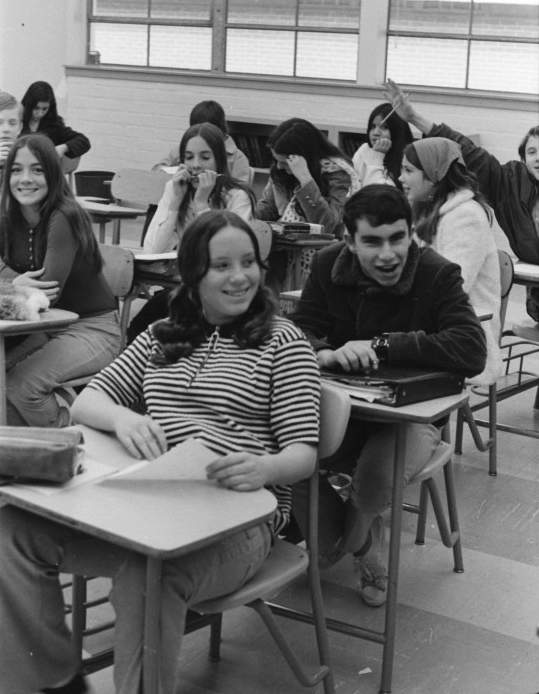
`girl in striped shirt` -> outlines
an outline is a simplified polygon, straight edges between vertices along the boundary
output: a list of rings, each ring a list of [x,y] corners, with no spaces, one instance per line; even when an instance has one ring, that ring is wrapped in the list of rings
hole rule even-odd
[[[262,264],[256,238],[248,224],[227,210],[203,212],[185,232],[177,262],[183,282],[171,300],[169,318],[151,325],[80,394],[73,406],[73,417],[79,422],[113,433],[135,458],[154,459],[174,444],[195,436],[216,454],[207,471],[208,478],[228,488],[246,492],[265,486],[275,493],[279,507],[273,522],[238,532],[212,545],[164,563],[160,621],[162,647],[158,667],[162,694],[173,694],[179,685],[178,659],[188,605],[235,591],[255,574],[270,551],[273,535],[286,524],[290,511],[290,484],[310,475],[315,465],[319,412],[319,372],[314,352],[300,330],[287,320],[276,316],[272,297],[262,285]],[[72,554],[84,559],[84,534],[50,523],[45,530],[41,521],[23,511],[0,509],[0,550],[10,571],[0,569],[0,596],[9,598],[10,609],[1,615],[3,632],[12,636],[0,654],[0,671],[9,671],[11,691],[34,690],[47,686],[74,685],[68,692],[85,692],[84,680],[77,674],[68,632],[63,626],[58,581],[50,578],[52,570],[68,571]],[[84,574],[114,576],[111,600],[116,611],[114,680],[118,694],[139,692],[142,658],[145,575],[145,559],[137,554],[103,548],[108,561],[106,572],[93,553]],[[41,629],[17,630],[16,625],[41,613]],[[20,582],[16,572],[24,573],[26,591],[13,590]],[[35,543],[37,533],[46,533],[48,542]],[[131,409],[143,400],[145,414]],[[12,635],[25,633],[17,640]]]

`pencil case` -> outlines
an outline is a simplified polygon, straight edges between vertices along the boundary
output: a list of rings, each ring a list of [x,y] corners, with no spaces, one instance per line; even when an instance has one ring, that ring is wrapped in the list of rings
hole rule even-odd
[[[61,484],[70,480],[76,473],[81,453],[82,433],[75,428],[57,429],[34,427],[20,427],[0,426],[0,481],[4,483],[9,482],[43,482]]]

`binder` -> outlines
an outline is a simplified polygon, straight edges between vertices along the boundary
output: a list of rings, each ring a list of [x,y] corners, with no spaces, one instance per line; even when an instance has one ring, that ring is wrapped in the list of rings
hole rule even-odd
[[[381,365],[376,371],[352,373],[323,369],[321,374],[323,378],[330,380],[337,385],[342,384],[352,397],[396,407],[436,398],[460,393],[464,386],[464,376],[450,372],[422,369]]]

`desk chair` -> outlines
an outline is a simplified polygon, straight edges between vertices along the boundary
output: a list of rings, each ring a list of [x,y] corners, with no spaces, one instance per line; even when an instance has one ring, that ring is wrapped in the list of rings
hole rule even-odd
[[[148,171],[140,169],[121,169],[114,176],[111,183],[111,195],[117,204],[131,208],[138,208],[144,211],[146,216],[141,238],[141,246],[148,225],[151,218],[148,214],[151,208],[155,209],[163,193],[165,185],[171,176],[163,171]],[[112,244],[118,244],[120,240],[120,219],[115,219],[114,224]]]
[[[309,480],[309,519],[306,549],[280,539],[276,540],[271,552],[264,565],[254,578],[236,592],[224,597],[206,601],[193,606],[193,610],[206,615],[217,614],[236,607],[245,606],[253,608],[260,616],[297,679],[304,687],[313,687],[323,681],[325,694],[329,694],[334,691],[333,675],[330,669],[329,650],[320,584],[318,561],[318,465]],[[313,611],[312,619],[315,626],[318,646],[320,667],[314,674],[308,674],[291,649],[278,626],[266,601],[281,592],[292,580],[306,572],[308,573],[310,592]],[[320,436],[318,459],[326,458],[336,452],[344,437],[350,414],[350,400],[345,392],[327,384],[322,384],[321,401]]]
[[[523,340],[511,340],[516,334],[510,330],[504,331],[504,325],[509,293],[513,283],[513,263],[509,254],[503,250],[498,250],[501,284],[501,297],[500,320],[501,330],[500,347],[505,353],[503,360],[505,367],[505,373],[489,386],[471,386],[472,394],[478,396],[478,401],[473,404],[468,403],[458,411],[455,439],[455,452],[461,455],[464,421],[469,427],[474,443],[478,450],[489,453],[489,475],[497,476],[497,430],[539,438],[539,432],[499,423],[497,419],[497,403],[531,388],[538,387],[535,403],[535,407],[539,407],[539,375],[524,369],[524,358],[539,351],[539,345],[528,340],[526,334],[522,334]],[[476,419],[473,413],[488,406],[488,420]],[[486,427],[489,431],[487,440],[482,438],[478,427]]]

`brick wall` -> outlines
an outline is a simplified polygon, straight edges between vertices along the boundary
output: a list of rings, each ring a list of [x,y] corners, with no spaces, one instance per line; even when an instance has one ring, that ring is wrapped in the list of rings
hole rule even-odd
[[[228,117],[263,122],[278,122],[292,116],[304,117],[321,126],[336,126],[348,129],[364,130],[370,110],[384,98],[366,88],[365,96],[353,97],[258,89],[254,86],[243,88],[188,83],[159,81],[158,75],[153,81],[102,78],[72,73],[68,70],[67,85],[68,98],[66,120],[72,127],[85,133],[92,141],[92,148],[82,161],[79,169],[118,169],[122,167],[150,168],[178,139],[178,134],[187,127],[189,112],[194,104],[205,99],[215,99],[222,104]],[[421,102],[421,111],[436,122],[443,120],[463,132],[479,134],[482,145],[504,162],[517,156],[518,144],[525,131],[537,123],[537,115],[530,111],[492,108],[486,98],[484,106],[468,106]]]

